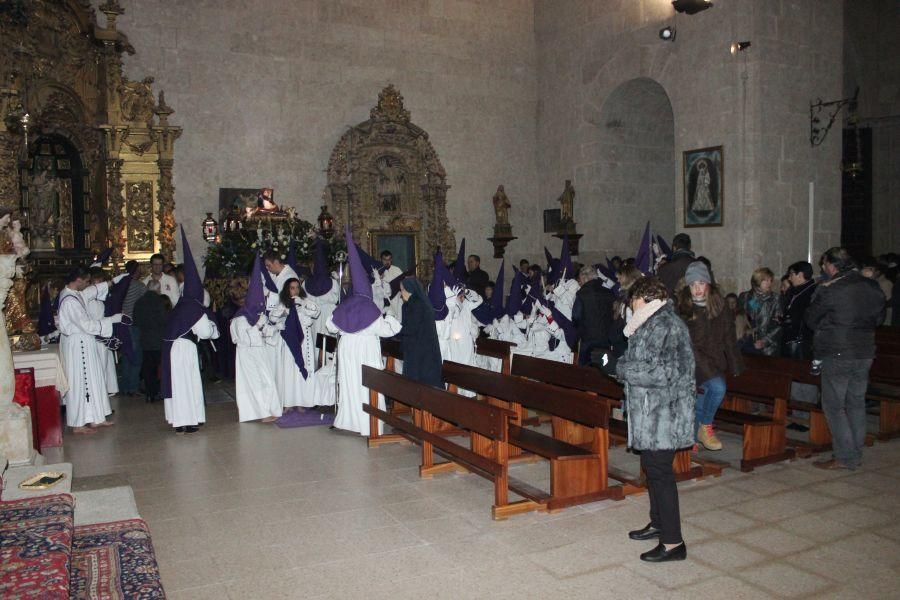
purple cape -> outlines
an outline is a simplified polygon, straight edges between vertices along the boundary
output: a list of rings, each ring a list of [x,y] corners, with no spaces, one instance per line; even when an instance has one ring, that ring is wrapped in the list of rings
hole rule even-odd
[[[319,297],[325,295],[332,289],[332,280],[328,269],[325,245],[324,239],[319,238],[315,240],[314,261],[312,272],[312,276],[306,280],[304,286],[308,295]]]
[[[308,379],[308,374],[303,357],[302,348],[302,344],[304,337],[302,327],[296,307],[290,307],[284,330],[281,331],[281,335],[291,353],[298,368],[304,379]]]
[[[506,305],[505,314],[512,318],[517,313],[521,311],[522,307],[522,290],[525,278],[522,272],[514,267],[514,276],[511,284],[509,297]]]
[[[126,275],[117,283],[112,286],[104,303],[104,316],[108,317],[118,314],[122,312],[125,298],[132,279],[131,275]],[[113,324],[113,332],[111,338],[119,340],[121,349],[123,353],[130,361],[134,361],[134,352],[132,346],[132,340],[130,326],[122,323]]]
[[[342,331],[349,334],[356,333],[365,329],[381,318],[381,310],[373,301],[372,287],[349,228],[345,226],[345,238],[347,243],[352,290],[352,295],[342,301],[336,308],[332,315],[332,321]]]

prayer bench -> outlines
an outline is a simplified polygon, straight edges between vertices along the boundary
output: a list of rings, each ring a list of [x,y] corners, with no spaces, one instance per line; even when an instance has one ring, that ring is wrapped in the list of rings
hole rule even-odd
[[[792,377],[788,374],[746,370],[740,375],[726,377],[726,397],[715,418],[716,423],[721,430],[739,434],[743,436],[741,471],[749,472],[758,466],[794,459],[796,450],[787,447],[786,426],[787,403],[790,396]],[[771,415],[752,414],[752,406],[754,402],[771,405]]]
[[[878,354],[873,362],[869,376],[870,383],[867,392],[867,400],[877,402],[879,406],[879,428],[876,438],[881,441],[886,441],[900,436],[900,355]]]
[[[589,392],[606,402],[611,407],[621,407],[624,394],[623,387],[595,368],[573,365],[522,355],[516,355],[511,367],[511,374],[560,387]],[[720,475],[724,465],[715,461],[698,461],[696,466],[690,448],[677,451],[673,463],[673,467],[677,481]],[[624,492],[628,494],[646,491],[642,476],[637,478],[613,467],[608,467],[608,475],[624,484]],[[619,419],[609,419],[609,438],[623,444],[627,442],[627,423]],[[568,442],[579,444],[588,441],[575,425],[570,429]]]
[[[574,505],[606,499],[624,499],[623,489],[619,486],[608,487],[608,448],[609,404],[593,394],[559,387],[452,362],[444,361],[442,374],[451,391],[461,387],[486,398],[489,403],[511,409],[517,415],[509,430],[510,453],[511,458],[517,448],[550,461],[551,484],[550,497],[546,504],[550,511]],[[525,407],[552,415],[553,436],[520,426]],[[585,428],[590,441],[587,448],[569,443],[565,436],[575,423]],[[473,449],[478,450],[473,439]]]
[[[492,508],[492,517],[499,520],[515,514],[537,510],[547,510],[548,494],[508,477],[508,447],[509,422],[516,415],[507,409],[418,383],[397,374],[367,366],[362,366],[362,384],[370,389],[370,403],[362,406],[370,416],[372,431],[377,431],[377,421],[381,420],[421,447],[420,476],[425,477],[460,467],[490,480],[494,485],[494,504]],[[473,446],[482,450],[476,451],[436,433],[437,419],[452,423],[470,434]],[[413,409],[413,422],[407,421],[378,408],[376,404],[378,393],[397,399]],[[510,490],[525,499],[510,503],[508,496]],[[451,462],[434,463],[434,453],[446,458]]]

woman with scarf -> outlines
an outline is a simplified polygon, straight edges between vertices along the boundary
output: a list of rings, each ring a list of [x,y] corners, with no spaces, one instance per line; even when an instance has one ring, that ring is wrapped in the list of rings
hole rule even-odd
[[[779,354],[781,333],[781,305],[778,295],[773,292],[774,273],[765,266],[754,270],[751,279],[751,289],[742,293],[739,298],[739,303],[743,308],[750,323],[753,343],[747,350],[751,353],[775,356]]]
[[[442,361],[432,304],[421,285],[416,279],[408,277],[402,280],[400,293],[403,301],[402,310],[402,328],[399,335],[403,353],[403,375],[412,379],[436,387],[442,388],[443,384],[441,375]]]
[[[695,413],[697,442],[709,450],[717,451],[723,448],[713,429],[714,417],[726,394],[726,373],[738,374],[744,365],[737,347],[733,314],[720,294],[706,265],[698,260],[689,264],[684,277],[686,285],[677,293],[677,312],[688,326],[696,364],[695,377],[698,391]]]
[[[634,314],[623,331],[629,339],[627,352],[616,364],[617,377],[624,383],[628,420],[628,446],[640,452],[641,465],[646,475],[650,504],[650,523],[642,529],[629,532],[629,538],[636,540],[659,539],[658,546],[640,555],[641,560],[653,563],[686,559],[686,547],[681,535],[678,493],[672,464],[676,451],[694,444],[695,366],[688,329],[675,313],[663,283],[657,277],[644,277],[635,282],[631,291],[631,308]]]

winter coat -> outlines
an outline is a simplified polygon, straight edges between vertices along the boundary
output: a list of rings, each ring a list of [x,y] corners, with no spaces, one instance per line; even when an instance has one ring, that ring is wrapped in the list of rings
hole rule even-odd
[[[679,282],[685,275],[688,266],[695,261],[694,253],[690,251],[678,250],[673,253],[671,260],[659,267],[657,275],[666,287],[670,297],[675,297]]]
[[[416,381],[436,387],[443,387],[442,378],[442,360],[432,306],[428,305],[417,296],[413,296],[402,305],[402,329],[398,335],[403,353],[403,375]]]
[[[781,342],[782,346],[782,355],[791,357],[808,359],[809,350],[812,344],[812,330],[805,324],[804,315],[812,300],[816,285],[814,281],[810,281],[798,287],[791,287],[785,296],[785,304],[783,313]]]
[[[874,329],[883,321],[885,313],[885,297],[877,282],[861,275],[858,271],[850,270],[837,274],[834,278],[818,285],[805,316],[806,323],[814,332],[814,354],[817,359],[836,357],[848,359],[870,359],[875,357]]]
[[[727,307],[711,320],[706,306],[693,305],[693,315],[688,315],[685,319],[690,335],[696,365],[695,372],[696,383],[699,385],[714,377],[740,373],[743,369],[743,361],[737,347],[735,329],[735,320]]]
[[[750,290],[742,293],[739,297],[739,303],[743,308],[752,328],[752,335],[753,341],[763,341],[763,347],[758,351],[767,356],[777,356],[780,350],[781,330],[780,324],[781,316],[781,308],[778,296],[773,293],[762,295]]]
[[[692,446],[695,440],[695,361],[687,325],[675,314],[670,301],[639,327],[630,338],[626,353],[618,362],[616,370],[618,378],[624,383],[628,423],[628,445],[637,450],[675,450]]]
[[[593,279],[584,284],[577,292],[572,313],[572,320],[578,331],[579,337],[583,343],[598,342],[608,347],[610,333],[613,317],[613,304],[615,300],[615,296],[612,291],[606,288],[599,279]]]
[[[147,291],[134,303],[133,318],[133,325],[140,330],[140,341],[142,349],[146,351],[161,351],[163,338],[166,330],[168,314],[163,297],[159,294]]]

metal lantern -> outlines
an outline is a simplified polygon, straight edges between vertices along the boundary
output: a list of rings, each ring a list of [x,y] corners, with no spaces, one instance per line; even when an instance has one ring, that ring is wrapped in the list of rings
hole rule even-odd
[[[202,225],[204,238],[208,243],[212,243],[216,241],[218,236],[218,226],[216,220],[212,218],[212,213],[206,212],[207,216]]]
[[[326,206],[323,205],[319,216],[318,217],[319,234],[326,239],[330,239],[334,232],[334,220],[332,216],[328,211]]]

